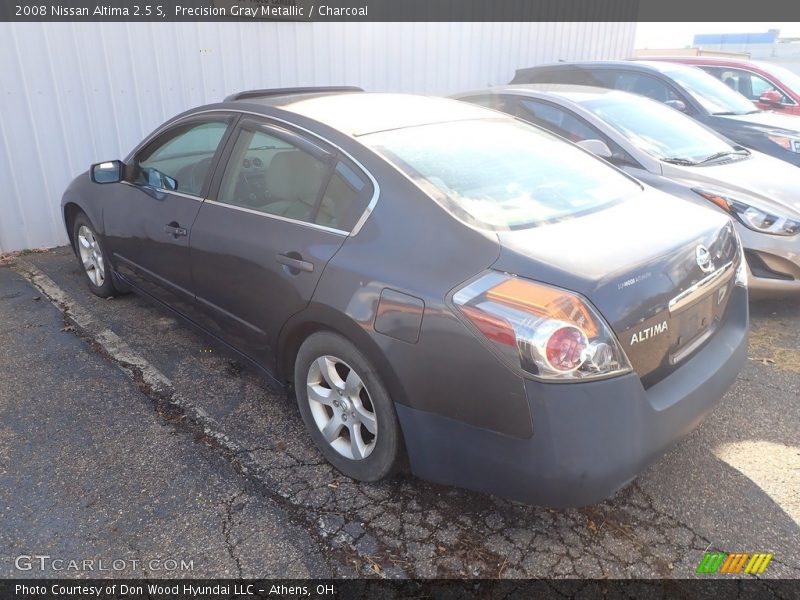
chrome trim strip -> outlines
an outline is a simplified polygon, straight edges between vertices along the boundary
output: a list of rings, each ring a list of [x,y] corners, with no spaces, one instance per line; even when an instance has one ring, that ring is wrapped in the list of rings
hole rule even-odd
[[[668,306],[670,314],[678,311],[699,299],[708,292],[713,285],[724,279],[728,279],[734,276],[733,262],[729,262],[718,270],[712,273],[676,296],[670,300]]]
[[[349,232],[342,230],[304,221],[289,218],[258,210],[220,202],[214,200],[206,199],[205,203],[226,208],[237,210],[248,213],[262,216],[277,220],[304,226],[311,228],[347,237]]]
[[[177,125],[183,120],[190,119],[199,115],[211,113],[234,113],[251,115],[259,117],[268,121],[274,121],[306,133],[336,149],[350,160],[366,175],[373,185],[373,196],[362,214],[351,231],[344,233],[350,237],[357,235],[377,204],[380,194],[380,187],[377,181],[370,171],[359,161],[349,153],[338,145],[324,137],[306,128],[281,118],[262,113],[234,108],[218,108],[198,111],[167,123],[155,131],[136,147],[126,158],[126,163],[142,148],[164,131]],[[338,232],[341,230],[332,230]]]
[[[156,191],[156,192],[174,195],[198,201],[199,202],[203,202],[203,198],[196,196],[176,191],[159,188],[153,186],[145,185],[139,185],[126,181],[118,182],[134,188],[142,188]]]

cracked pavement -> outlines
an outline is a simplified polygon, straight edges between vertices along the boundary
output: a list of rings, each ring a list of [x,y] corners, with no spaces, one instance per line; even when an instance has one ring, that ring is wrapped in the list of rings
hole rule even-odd
[[[702,426],[607,502],[581,509],[555,510],[518,504],[496,497],[430,484],[404,474],[376,484],[355,483],[326,464],[306,433],[294,401],[172,317],[132,294],[104,301],[90,294],[68,247],[21,257],[51,278],[92,321],[92,326],[68,325],[42,293],[8,268],[0,269],[0,314],[8,324],[0,334],[0,375],[12,385],[0,388],[0,509],[7,527],[0,528],[0,576],[14,576],[9,557],[24,552],[113,556],[168,554],[196,562],[191,575],[449,577],[691,577],[705,551],[773,552],[775,556],[763,576],[800,578],[800,301],[755,303],[752,307],[753,329],[749,360],[738,381]],[[110,336],[156,368],[158,377],[125,364],[128,378],[103,348]],[[170,383],[159,390],[159,375]]]

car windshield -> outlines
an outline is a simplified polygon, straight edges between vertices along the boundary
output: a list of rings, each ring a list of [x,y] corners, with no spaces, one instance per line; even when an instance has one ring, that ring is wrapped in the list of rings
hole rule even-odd
[[[680,85],[711,114],[723,114],[739,115],[757,112],[751,101],[744,96],[733,90],[719,80],[698,68],[682,68],[669,71],[664,73]]]
[[[598,98],[582,101],[580,105],[593,113],[611,127],[619,132],[638,148],[660,160],[699,162],[722,153],[733,152],[737,149],[722,138],[698,124],[692,119],[676,110],[654,101],[633,96],[623,98],[614,94],[607,94]]]
[[[757,65],[766,72],[770,73],[794,92],[800,92],[800,75],[786,68],[779,65],[770,63],[758,62]]]
[[[529,227],[594,211],[641,191],[641,187],[632,180],[582,150],[539,128],[509,119],[483,119],[423,125],[369,134],[361,138],[423,187],[428,189],[452,214],[470,223],[502,230]]]

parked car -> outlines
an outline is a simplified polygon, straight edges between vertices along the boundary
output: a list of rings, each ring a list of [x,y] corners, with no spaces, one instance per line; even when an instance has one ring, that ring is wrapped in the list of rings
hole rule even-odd
[[[680,110],[733,141],[744,146],[800,166],[800,120],[793,116],[757,110],[749,100],[699,68],[667,62],[645,61],[600,61],[579,63],[561,63],[518,70],[511,84],[552,83],[595,86],[621,90],[646,96]]]
[[[696,66],[720,80],[731,88],[751,100],[759,109],[776,111],[794,115],[800,115],[800,75],[782,66],[768,62],[704,56],[682,56],[678,57],[648,57],[647,61],[666,61]]]
[[[583,505],[606,498],[697,425],[719,400],[745,362],[748,315],[744,261],[730,218],[650,188],[551,133],[490,110],[447,99],[329,90],[253,91],[183,113],[158,128],[124,159],[99,163],[73,181],[63,197],[64,221],[92,293],[107,297],[130,288],[171,309],[283,385],[293,385],[302,418],[321,453],[344,474],[363,481],[375,481],[394,471],[405,451],[412,471],[423,478],[553,506]]]
[[[603,88],[554,84],[533,84],[525,86],[510,86],[460,94],[456,98],[497,109],[547,129],[587,148],[647,184],[674,195],[718,208],[734,218],[747,258],[751,296],[800,294],[800,184],[793,166],[759,152],[746,150],[686,116],[646,97]]]

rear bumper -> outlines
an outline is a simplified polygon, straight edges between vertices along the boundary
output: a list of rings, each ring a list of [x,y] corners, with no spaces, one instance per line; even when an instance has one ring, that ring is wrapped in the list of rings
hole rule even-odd
[[[628,482],[675,443],[694,429],[719,401],[735,379],[746,359],[748,318],[747,291],[735,288],[726,322],[706,345],[681,367],[659,383],[645,390],[636,374],[595,382],[571,384],[552,384],[526,380],[526,389],[535,433],[528,439],[514,438],[401,405],[397,406],[413,473],[424,479],[490,493],[529,503],[558,507],[582,506],[602,501]]]

